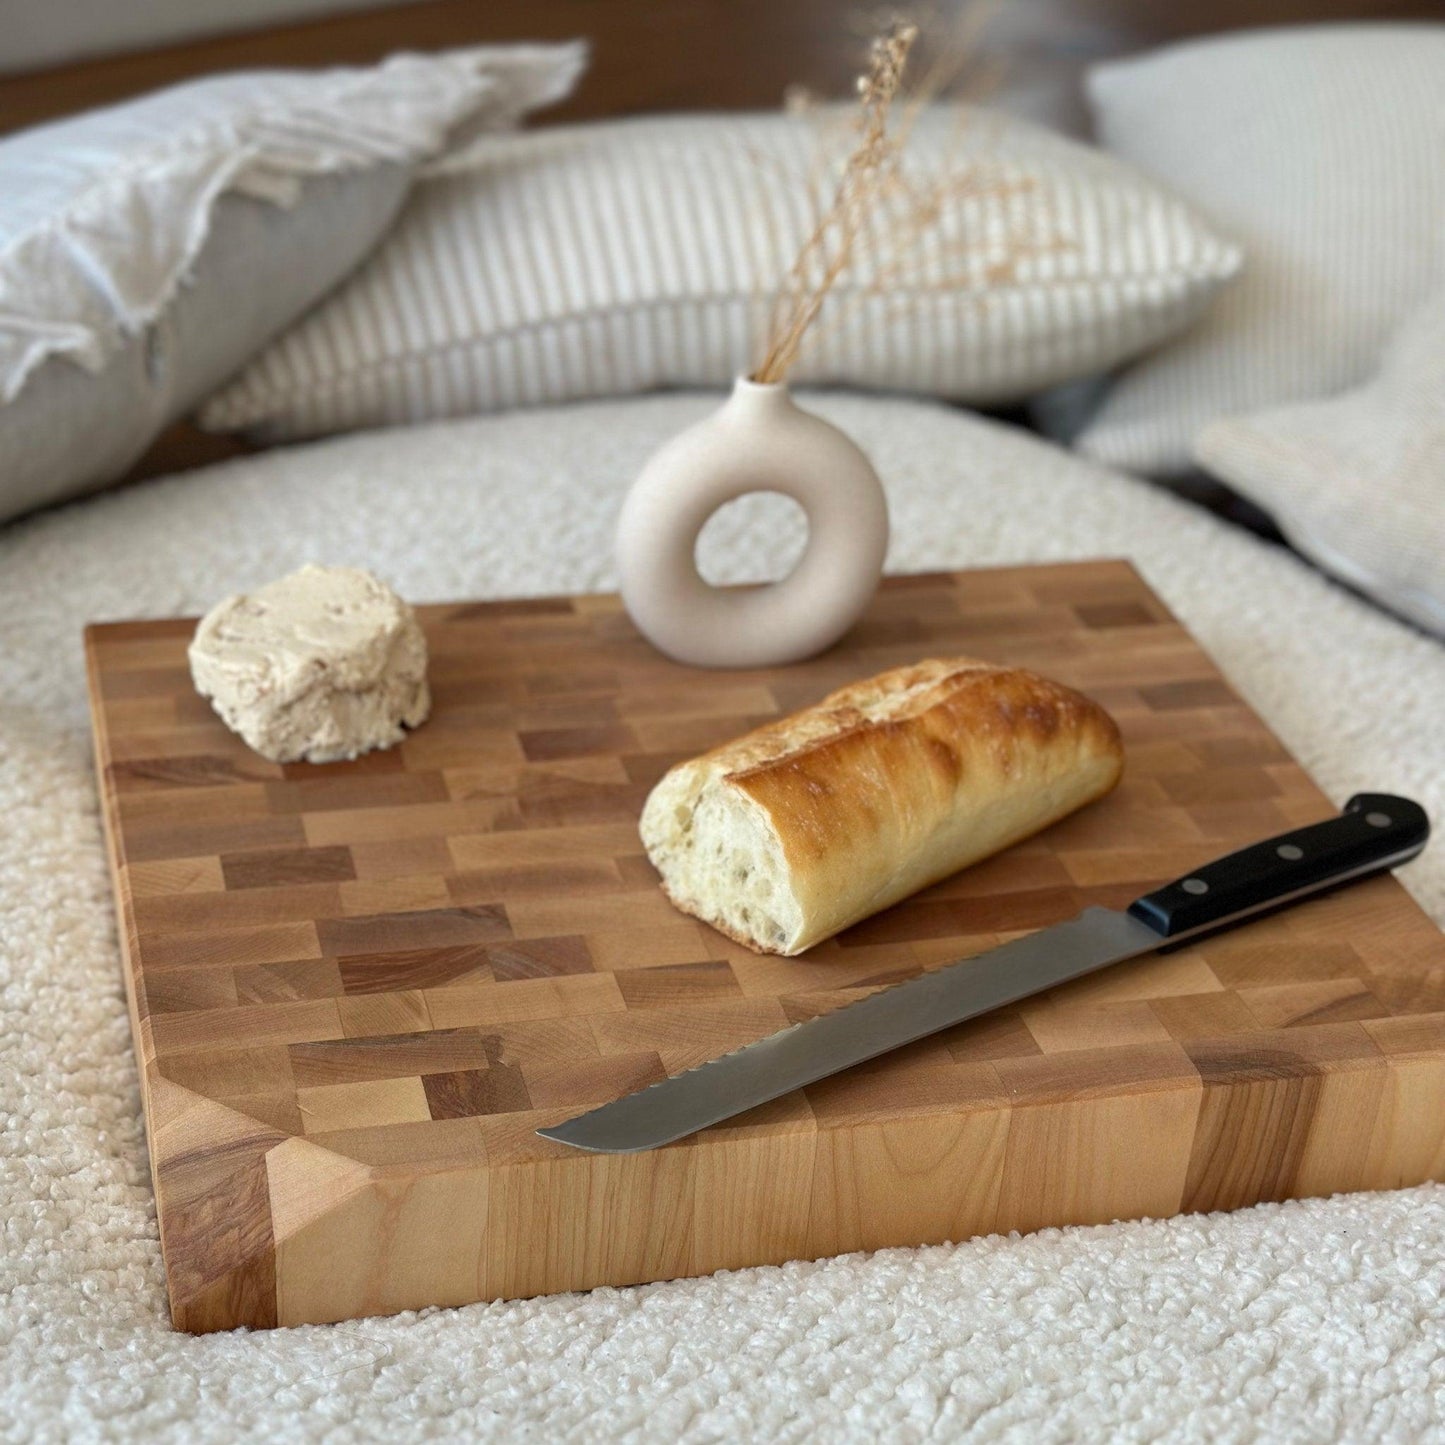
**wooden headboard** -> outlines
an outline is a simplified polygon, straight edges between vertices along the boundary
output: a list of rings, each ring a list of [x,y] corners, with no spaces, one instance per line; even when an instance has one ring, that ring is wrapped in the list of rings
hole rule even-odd
[[[883,22],[877,7],[830,0],[437,0],[378,5],[311,20],[82,61],[27,74],[0,76],[0,133],[191,78],[233,69],[368,63],[399,49],[430,50],[477,43],[586,37],[592,44],[591,66],[572,99],[539,119],[581,119],[660,110],[769,108],[795,83],[823,95],[847,93],[867,39]],[[1080,114],[1078,79],[1088,63],[1194,35],[1248,26],[1369,19],[1445,18],[1445,0],[1054,0],[999,0],[989,16],[985,47],[1012,88],[1059,93],[1056,103],[1033,106],[1057,120]],[[132,472],[132,479],[206,464],[247,450],[242,442],[179,425],[162,436]],[[925,34],[947,35],[975,0],[922,0]]]
[[[877,6],[828,0],[424,0],[329,15],[324,19],[196,40],[147,51],[107,57],[0,79],[0,132],[120,99],[187,78],[239,68],[366,63],[399,49],[427,50],[496,40],[590,38],[593,63],[573,99],[550,114],[562,120],[661,110],[776,106],[788,84],[801,84],[822,94],[843,93],[857,69],[863,42],[880,24]],[[988,34],[1012,77],[1067,86],[1086,63],[1184,37],[1246,26],[1388,18],[1445,18],[1445,0],[1074,0],[1004,0],[994,6]],[[972,0],[923,0],[922,17],[930,32],[946,32]]]

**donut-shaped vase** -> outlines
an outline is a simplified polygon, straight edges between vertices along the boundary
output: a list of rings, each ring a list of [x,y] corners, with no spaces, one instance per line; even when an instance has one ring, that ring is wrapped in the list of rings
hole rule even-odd
[[[723,408],[663,446],[650,460],[625,499],[618,527],[617,552],[623,602],[636,626],[658,649],[678,661],[709,668],[755,668],[796,662],[823,652],[846,633],[863,613],[881,578],[888,540],[887,501],[874,468],[859,447],[835,426],[797,406],[785,386],[739,380]],[[808,535],[803,554],[786,578],[757,587],[716,587],[701,577],[696,560],[697,539],[711,515],[732,500],[759,491],[780,493],[795,500],[807,515]]]

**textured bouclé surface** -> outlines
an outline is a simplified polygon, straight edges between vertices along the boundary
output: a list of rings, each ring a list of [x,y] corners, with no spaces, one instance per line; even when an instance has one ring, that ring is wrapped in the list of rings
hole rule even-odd
[[[677,396],[354,437],[142,485],[0,531],[0,1440],[718,1440],[1239,1441],[1415,1440],[1445,1436],[1445,1189],[1432,1188],[831,1260],[681,1282],[302,1329],[189,1338],[170,1331],[89,752],[79,631],[87,619],[194,612],[311,560],[370,566],[414,601],[612,586],[609,538],[624,488],[654,446],[717,403]],[[1445,697],[1445,650],[1369,608],[1289,557],[1175,501],[994,424],[921,403],[830,397],[815,403],[870,451],[891,494],[894,570],[1096,555],[1129,555],[1336,801],[1363,787],[1411,793],[1445,817],[1445,780],[1438,720]],[[728,512],[703,537],[711,576],[762,576],[795,552],[799,534],[762,503]],[[1445,917],[1445,851],[1438,846],[1401,876],[1437,919]]]

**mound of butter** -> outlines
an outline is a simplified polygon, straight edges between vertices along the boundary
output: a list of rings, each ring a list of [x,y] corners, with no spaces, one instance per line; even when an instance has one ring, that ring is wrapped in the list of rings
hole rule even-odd
[[[360,568],[309,566],[253,592],[226,598],[202,619],[189,650],[191,673],[199,693],[208,698],[223,721],[259,754],[274,761],[332,762],[393,745],[428,716],[427,645],[412,608],[380,580]]]

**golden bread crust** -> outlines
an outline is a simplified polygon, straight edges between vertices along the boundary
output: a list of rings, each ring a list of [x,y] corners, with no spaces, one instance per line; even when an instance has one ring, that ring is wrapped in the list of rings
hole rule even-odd
[[[956,658],[928,660],[849,685],[809,707],[679,766],[705,775],[763,810],[778,837],[792,893],[802,906],[803,926],[782,951],[793,955],[935,881],[1027,837],[1112,789],[1122,772],[1123,750],[1117,726],[1101,706],[1073,690],[1027,670]],[[780,951],[730,928],[729,935],[760,951]]]

